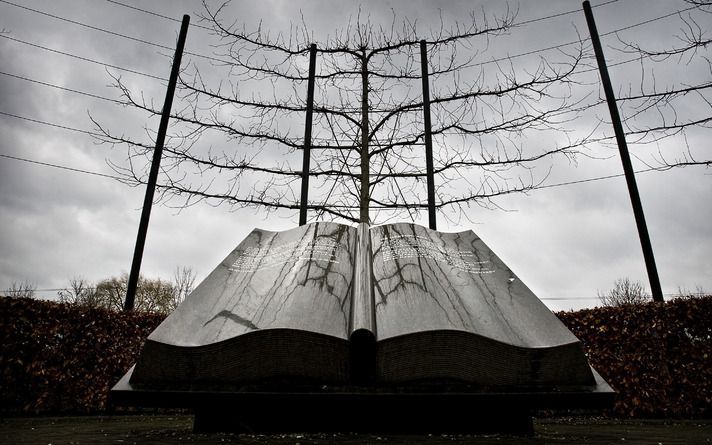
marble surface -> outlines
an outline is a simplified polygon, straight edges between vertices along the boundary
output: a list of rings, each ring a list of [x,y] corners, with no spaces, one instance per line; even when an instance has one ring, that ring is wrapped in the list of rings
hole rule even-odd
[[[487,385],[555,384],[589,384],[594,382],[579,341],[474,232],[442,233],[413,224],[399,223],[369,228],[365,223],[355,227],[332,223],[314,223],[278,233],[254,229],[149,337],[134,374],[138,382],[183,381],[228,382],[285,376],[337,382],[376,382],[395,383],[442,378]]]
[[[349,226],[331,223],[314,223],[283,232],[272,232],[256,229],[221,262],[218,266],[190,295],[149,337],[149,341],[178,346],[200,346],[218,342],[258,330],[283,328],[305,330],[348,340],[351,317],[351,299],[354,266],[353,262],[357,230]]]
[[[471,231],[456,233],[437,232],[418,225],[401,223],[371,228],[371,242],[373,250],[373,275],[378,341],[415,332],[445,329],[456,329],[480,335],[508,344],[530,348],[550,347],[576,342],[576,338],[560,321],[498,257],[488,246]]]

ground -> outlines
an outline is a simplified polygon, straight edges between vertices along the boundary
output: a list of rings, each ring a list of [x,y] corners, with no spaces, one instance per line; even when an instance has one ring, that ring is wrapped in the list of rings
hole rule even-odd
[[[534,419],[535,435],[530,437],[521,437],[501,435],[387,435],[342,433],[336,434],[274,434],[268,435],[246,434],[192,434],[192,415],[134,415],[128,416],[42,417],[0,418],[0,443],[56,445],[67,444],[165,444],[185,443],[194,444],[216,444],[227,443],[284,445],[289,444],[466,444],[483,445],[487,444],[510,445],[557,444],[596,445],[611,444],[642,445],[672,444],[701,445],[712,444],[712,420],[698,421],[624,421],[602,418],[570,418]]]

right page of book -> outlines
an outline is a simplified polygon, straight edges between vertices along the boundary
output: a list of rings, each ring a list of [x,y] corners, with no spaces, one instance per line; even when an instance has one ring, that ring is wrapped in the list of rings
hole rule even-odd
[[[590,382],[590,373],[577,339],[473,231],[442,233],[415,224],[399,223],[374,227],[371,231],[374,296],[377,336],[380,350],[379,365],[386,380],[403,380],[438,377],[440,372],[444,377],[489,384],[532,384],[562,380],[577,382]],[[560,375],[559,365],[575,369],[571,379]]]

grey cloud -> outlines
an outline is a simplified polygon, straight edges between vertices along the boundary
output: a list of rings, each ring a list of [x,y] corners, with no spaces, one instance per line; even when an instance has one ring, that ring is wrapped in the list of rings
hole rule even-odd
[[[0,158],[0,252],[0,289],[14,280],[30,279],[42,287],[61,286],[76,274],[96,280],[128,270],[144,189],[132,189],[108,180]],[[472,208],[469,214],[474,223],[442,224],[442,230],[474,229],[541,297],[580,297],[586,299],[562,304],[595,305],[595,294],[623,275],[644,280],[644,268],[623,179],[609,180],[544,190],[498,200],[497,204],[517,211],[503,212]],[[712,191],[709,170],[694,168],[638,175],[665,291],[676,291],[678,286],[712,288],[709,256],[711,207],[705,203]],[[295,225],[294,214],[256,215],[251,208],[232,213],[225,208],[196,207],[180,211],[160,206],[154,208],[144,263],[145,274],[168,278],[176,265],[192,265],[203,277],[255,226],[278,231]],[[0,4],[0,27],[14,36],[117,65],[167,77],[171,52],[83,28]],[[89,130],[88,111],[116,131],[145,139],[143,124],[153,131],[156,119],[102,101],[66,93],[0,75],[1,110]],[[96,146],[90,137],[0,116],[1,152],[108,173],[105,158],[124,163],[124,149]],[[332,34],[358,13],[358,5],[350,2],[235,1],[227,14],[253,30],[262,18],[264,27],[275,33],[301,21],[300,9],[318,39]],[[114,98],[117,91],[106,87],[111,81],[104,68],[0,39],[0,52],[7,71]],[[171,47],[180,25],[106,2],[29,2],[29,6]],[[577,38],[576,28],[585,39],[587,33],[581,12],[527,28],[491,42],[492,54],[510,55]],[[417,18],[421,31],[438,22],[438,8],[447,22],[480,5],[469,2],[422,1],[362,2],[362,11],[379,23],[390,24],[392,7],[399,17]],[[641,12],[641,2],[619,2],[594,10],[602,32],[671,11],[683,3],[647,2]],[[594,146],[590,154],[615,157],[608,161],[589,160],[581,156],[577,167],[557,158],[550,182],[573,180],[621,172],[615,150]],[[527,19],[580,7],[580,2],[520,2],[519,19]],[[654,46],[671,43],[661,29],[680,25],[674,17],[663,25],[633,29],[621,35]],[[164,89],[163,83],[110,69],[122,75],[133,91],[162,104]],[[198,24],[199,3],[188,1],[135,5],[177,18],[188,12]],[[621,92],[640,84],[640,78],[629,64],[610,70]],[[186,49],[202,54],[211,53],[209,32],[191,27]],[[589,131],[608,116],[604,107],[570,124],[573,130]],[[698,66],[671,71],[687,80],[697,73]],[[701,143],[706,144],[708,130],[689,140],[696,153]],[[487,12],[500,12],[505,8],[501,2],[483,2]],[[595,73],[573,88],[595,88]],[[531,147],[553,142],[538,139],[525,141]],[[657,86],[670,85],[675,79],[659,77]],[[211,63],[191,56],[187,59],[208,67]],[[599,131],[612,133],[604,123]],[[655,153],[655,146],[641,153]]]

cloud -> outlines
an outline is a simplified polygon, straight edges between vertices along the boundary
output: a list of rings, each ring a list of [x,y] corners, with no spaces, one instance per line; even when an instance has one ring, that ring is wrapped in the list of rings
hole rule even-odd
[[[597,290],[607,289],[620,276],[645,281],[645,270],[624,179],[618,178],[552,188],[496,200],[496,204],[513,212],[493,211],[473,206],[467,213],[474,224],[439,221],[441,230],[456,231],[473,228],[541,298],[578,298],[570,301],[544,300],[553,307],[594,305]],[[27,278],[42,288],[61,287],[75,274],[94,281],[129,270],[143,197],[143,187],[132,188],[105,178],[0,158],[0,289]],[[712,289],[710,206],[705,204],[712,191],[709,169],[690,168],[637,175],[664,289],[674,293],[678,287]],[[295,225],[295,212],[268,215],[248,208],[233,212],[203,204],[180,211],[163,206],[154,206],[143,269],[148,276],[170,277],[175,266],[188,265],[205,276],[255,226],[278,231]],[[0,26],[9,36],[95,60],[167,78],[172,52],[3,4],[0,8]],[[104,101],[0,74],[1,111],[74,128],[93,130],[88,113],[116,132],[147,141],[157,127],[157,118]],[[65,56],[0,38],[0,52],[6,72],[110,98],[118,97],[108,73],[119,74],[133,92],[162,107],[165,82]],[[125,165],[125,148],[99,145],[87,135],[0,115],[1,153],[85,170],[112,174],[106,160]],[[267,1],[249,2],[234,2],[225,15],[254,30],[260,22],[275,35],[304,19],[318,40],[335,33],[358,14],[358,6],[352,3]],[[143,40],[173,47],[180,24],[111,3],[29,1],[27,6]],[[510,34],[490,41],[487,53],[478,54],[478,62],[515,55],[587,37],[582,11],[514,29]],[[641,85],[659,90],[709,79],[708,65],[672,63],[665,67],[644,62],[646,76],[641,80],[640,62],[610,68],[619,93],[633,92]],[[474,7],[470,2],[362,2],[362,13],[389,27],[393,13],[417,21],[420,30],[439,25],[440,10],[447,25]],[[590,159],[579,155],[577,165],[560,158],[534,172],[539,176],[553,166],[549,184],[621,173],[616,146],[592,144],[586,154],[610,159]],[[682,2],[616,2],[594,9],[601,33],[621,28],[683,8]],[[681,18],[673,17],[619,32],[621,39],[638,42],[657,48],[672,45]],[[570,130],[612,135],[604,105],[580,114],[566,124]],[[630,149],[644,161],[651,162],[661,151],[669,160],[684,152],[684,140],[676,139]],[[519,21],[579,8],[571,2],[519,3]],[[180,20],[182,13],[191,13],[194,24],[199,24],[195,1],[137,5]],[[192,26],[188,36],[187,51],[207,55],[214,51],[208,31]],[[574,95],[593,101],[600,92],[595,70],[569,87]],[[689,132],[690,150],[701,159],[707,159],[708,127]],[[709,116],[709,107],[688,95],[678,103],[681,116]],[[186,60],[207,69],[215,82],[231,80],[210,66],[216,62],[189,55]],[[523,140],[525,149],[538,149],[567,139],[542,136]],[[539,53],[511,60],[514,66],[542,61]],[[500,2],[484,2],[486,13],[500,14],[506,7]],[[606,46],[608,58],[619,61],[622,56]],[[218,150],[218,141],[211,137],[201,141]],[[621,46],[615,36],[608,36],[605,44]],[[702,25],[708,24],[709,14],[699,19]],[[545,53],[547,61],[560,50]],[[297,122],[295,134],[302,133]]]

